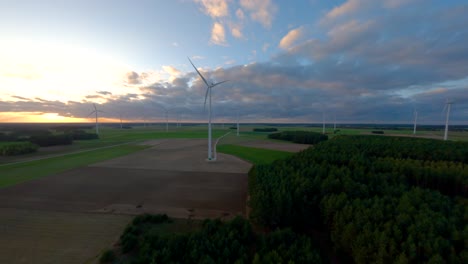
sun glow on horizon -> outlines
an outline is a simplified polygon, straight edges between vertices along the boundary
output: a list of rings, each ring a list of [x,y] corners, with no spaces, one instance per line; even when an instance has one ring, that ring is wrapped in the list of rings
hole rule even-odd
[[[113,94],[125,94],[129,91],[123,84],[125,73],[129,71],[130,67],[105,54],[91,48],[77,46],[51,42],[30,42],[17,40],[0,43],[0,81],[1,93],[5,96],[19,96],[29,98],[37,97],[48,100],[58,100],[63,102],[69,100],[81,101],[86,95],[94,94],[98,90],[104,90],[109,91]]]
[[[81,118],[69,117],[62,116],[57,113],[30,112],[0,112],[0,123],[59,123],[76,123],[89,122],[89,119],[85,118]]]

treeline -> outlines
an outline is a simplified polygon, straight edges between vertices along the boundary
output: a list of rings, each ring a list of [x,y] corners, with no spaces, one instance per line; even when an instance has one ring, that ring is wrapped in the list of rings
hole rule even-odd
[[[317,145],[285,160],[253,168],[249,174],[250,205],[252,209],[251,218],[258,223],[271,228],[281,228],[290,227],[300,232],[310,232],[310,230],[328,230],[335,249],[348,255],[357,263],[452,263],[468,263],[466,217],[468,210],[467,190],[468,186],[468,169],[467,165],[468,151],[467,143],[408,138],[365,136],[341,136]]]
[[[73,139],[71,135],[69,134],[61,134],[57,135],[52,135],[36,136],[32,136],[28,138],[28,141],[39,146],[43,147],[59,145],[69,145],[73,143]]]
[[[316,144],[322,141],[328,140],[328,136],[326,135],[314,132],[304,131],[285,131],[277,133],[270,134],[269,133],[268,138],[273,139],[283,140],[287,141],[291,141],[295,143],[306,144]]]
[[[170,233],[158,231],[158,226],[173,222],[165,215],[142,215],[137,217],[126,228],[120,239],[121,251],[124,255],[121,259],[116,260],[117,253],[107,251],[101,258],[101,262],[110,262],[142,264],[151,263],[256,263],[321,263],[321,258],[312,245],[310,238],[304,235],[298,235],[290,229],[279,230],[266,234],[255,234],[249,221],[239,217],[225,223],[218,220],[204,220],[200,228],[194,231],[183,233]]]
[[[94,133],[88,133],[83,130],[74,130],[70,132],[67,133],[72,137],[73,140],[88,140],[97,139],[99,138],[98,134]]]
[[[276,128],[254,128],[253,131],[256,132],[275,132],[279,130]]]
[[[0,143],[0,155],[3,156],[9,156],[18,155],[36,152],[38,148],[38,146],[29,142],[9,142],[5,143]]]
[[[0,143],[9,143],[7,144],[2,144],[0,151],[1,155],[7,156],[24,154],[37,151],[37,146],[43,147],[59,145],[69,145],[73,143],[73,140],[84,140],[99,139],[98,135],[93,133],[88,133],[83,130],[66,130],[65,132],[53,134],[52,131],[45,129],[22,128],[6,132],[0,132]]]

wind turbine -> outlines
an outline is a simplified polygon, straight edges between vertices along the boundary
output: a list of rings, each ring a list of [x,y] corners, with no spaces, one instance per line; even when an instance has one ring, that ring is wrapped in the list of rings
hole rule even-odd
[[[414,121],[413,134],[414,136],[416,133],[417,123],[418,113],[415,109],[413,113],[414,117]]]
[[[447,140],[448,138],[448,128],[449,118],[451,106],[453,103],[453,101],[451,101],[447,100],[445,105],[444,110],[446,110],[446,122],[445,127],[444,140]]]
[[[167,109],[163,107],[164,111],[165,111],[166,125],[166,132],[168,132],[168,109]]]
[[[334,120],[334,133],[336,133],[336,115],[335,113]]]
[[[93,114],[95,114],[95,124],[96,134],[99,134],[99,129],[98,116],[98,112],[105,113],[102,111],[97,109],[95,104],[93,102],[94,111],[92,111],[89,115],[88,113],[88,117],[92,115]]]
[[[239,113],[237,110],[237,136],[239,136]]]
[[[188,56],[188,59],[198,74],[206,85],[207,87],[205,97],[204,107],[206,108],[206,103],[208,96],[209,98],[209,108],[208,129],[208,160],[212,160],[212,142],[211,123],[212,114],[211,103],[211,89],[216,86],[223,83],[229,81],[227,80],[216,83],[211,82],[211,84],[209,84],[203,76],[198,70]]]
[[[322,129],[322,134],[325,134],[325,114],[326,113],[322,112],[322,120],[323,124]]]

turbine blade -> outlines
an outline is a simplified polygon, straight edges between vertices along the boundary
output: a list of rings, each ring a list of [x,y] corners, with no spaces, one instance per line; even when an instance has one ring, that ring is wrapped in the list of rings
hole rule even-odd
[[[209,86],[208,82],[206,80],[198,70],[192,62],[189,57],[187,57],[190,62],[191,63],[193,67],[202,79],[207,86]]]
[[[86,116],[87,117],[88,117],[95,113],[95,111],[93,111]]]
[[[207,87],[205,97],[204,106],[204,110],[206,110],[206,103],[208,95],[208,94],[210,87]]]
[[[211,87],[215,87],[214,86],[230,81],[228,80],[224,80],[226,81],[219,82],[215,84],[211,85]]]
[[[96,112],[97,110],[96,105],[93,103],[93,105]]]

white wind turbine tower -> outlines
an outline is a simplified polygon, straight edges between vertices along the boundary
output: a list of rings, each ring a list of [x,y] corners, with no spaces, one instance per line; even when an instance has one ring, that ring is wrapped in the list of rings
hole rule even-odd
[[[448,138],[448,128],[449,118],[451,106],[453,103],[453,101],[451,101],[447,100],[445,105],[444,110],[446,110],[446,120],[445,127],[444,140],[447,140]]]
[[[92,115],[93,114],[95,114],[95,124],[96,134],[99,134],[99,129],[98,116],[98,112],[105,113],[102,111],[97,109],[95,104],[93,102],[94,111],[91,112],[88,116],[88,117]]]
[[[162,106],[159,106],[164,110],[166,122],[166,132],[168,132],[168,115],[169,109],[166,108]]]
[[[413,131],[413,135],[414,135],[416,134],[417,124],[418,113],[415,109],[413,113],[414,117],[414,122]]]
[[[325,114],[326,113],[322,112],[322,120],[323,124],[322,129],[322,134],[325,134]]]
[[[237,136],[239,136],[239,111],[237,111]]]
[[[334,134],[336,131],[336,113],[334,116]]]
[[[208,96],[209,98],[209,108],[208,129],[208,160],[212,160],[212,145],[211,120],[212,116],[211,101],[211,89],[216,86],[223,83],[229,81],[227,80],[216,83],[213,83],[213,81],[210,85],[203,76],[198,70],[190,59],[189,57],[188,59],[193,67],[206,85],[207,87],[205,98],[204,106],[206,109],[206,103]]]
[[[170,109],[167,108],[158,104],[157,102],[154,102],[156,106],[157,106],[162,109],[163,109],[164,113],[165,113],[166,125],[166,132],[168,132],[168,113]]]

